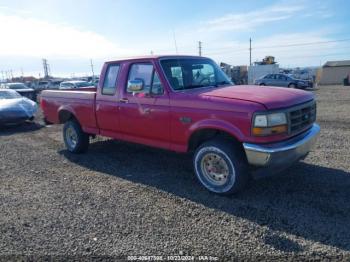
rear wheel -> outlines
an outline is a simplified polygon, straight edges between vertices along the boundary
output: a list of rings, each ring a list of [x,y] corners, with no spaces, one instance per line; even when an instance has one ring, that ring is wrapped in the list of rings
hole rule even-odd
[[[298,87],[294,84],[292,83],[287,86],[290,88],[294,88]]]
[[[66,122],[63,129],[63,136],[66,147],[70,152],[75,153],[82,153],[87,151],[89,144],[89,135],[84,132],[81,128],[80,124],[76,121],[75,120],[71,120],[67,122]]]
[[[243,153],[239,147],[230,141],[225,139],[213,139],[202,144],[196,151],[193,159],[193,163],[196,175],[201,184],[207,189],[212,192],[220,194],[232,194],[244,189],[250,177],[246,160],[243,155]]]

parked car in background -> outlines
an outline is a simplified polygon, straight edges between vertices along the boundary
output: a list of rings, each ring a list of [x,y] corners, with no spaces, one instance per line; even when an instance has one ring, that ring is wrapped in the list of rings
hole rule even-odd
[[[93,88],[94,86],[93,84],[86,81],[66,81],[61,83],[60,84],[59,89],[72,89],[89,88]]]
[[[16,124],[21,123],[27,120],[33,120],[37,109],[37,104],[33,101],[27,98],[22,96],[14,90],[10,89],[0,89],[0,125],[9,124]]]
[[[292,77],[285,74],[268,74],[255,81],[255,85],[268,86],[274,86],[283,87],[296,88],[305,89],[309,87],[313,87],[313,83],[310,81],[306,80],[296,79]]]
[[[36,94],[35,90],[26,86],[25,84],[21,83],[7,83],[2,85],[2,88],[15,90],[16,91],[21,95],[30,99],[34,101],[36,101]]]
[[[35,89],[38,91],[42,91],[43,90],[48,89],[49,85],[49,82],[47,81],[39,81],[37,84]]]
[[[97,78],[93,79],[89,82],[92,86],[93,86],[97,87],[99,82],[99,79]]]
[[[316,122],[316,101],[313,93],[294,89],[251,86],[235,86],[214,61],[208,58],[193,56],[153,56],[108,62],[104,64],[98,89],[65,90],[44,90],[41,96],[41,106],[45,120],[50,123],[64,124],[63,139],[69,152],[82,153],[88,149],[90,138],[99,135],[126,141],[143,144],[183,153],[193,152],[193,166],[199,182],[210,191],[221,194],[231,194],[243,189],[251,177],[260,178],[283,170],[308,154],[315,142],[320,129]],[[130,164],[138,164],[130,158]]]
[[[52,80],[49,82],[48,89],[59,89],[60,85],[62,82],[62,80]]]

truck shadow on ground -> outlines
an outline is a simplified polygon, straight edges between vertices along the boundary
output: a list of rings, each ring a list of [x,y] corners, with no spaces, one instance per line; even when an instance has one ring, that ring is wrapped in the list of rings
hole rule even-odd
[[[202,188],[197,181],[192,169],[191,155],[173,153],[138,145],[108,140],[91,143],[88,153],[81,155],[74,155],[65,150],[59,152],[69,160],[83,167],[109,175],[114,176],[175,195],[231,215],[250,220],[262,226],[266,226],[273,232],[283,232],[306,239],[350,251],[350,230],[348,230],[350,213],[350,173],[341,170],[314,165],[303,162],[296,164],[281,175],[252,182],[250,186],[242,193],[232,196],[219,196],[211,193]],[[264,240],[266,244],[282,251],[290,251],[299,252],[304,249],[296,242],[273,233]]]
[[[42,128],[43,126],[43,125],[36,122],[33,122],[27,121],[21,124],[11,125],[0,125],[0,137],[3,136],[7,136],[12,135],[18,133],[24,133],[36,131]]]

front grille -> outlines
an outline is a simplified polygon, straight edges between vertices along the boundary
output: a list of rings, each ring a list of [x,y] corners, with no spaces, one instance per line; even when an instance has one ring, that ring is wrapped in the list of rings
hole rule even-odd
[[[295,133],[304,129],[312,125],[316,120],[316,104],[313,100],[313,102],[302,105],[294,109],[291,109],[291,111],[289,111],[290,127],[290,133]]]

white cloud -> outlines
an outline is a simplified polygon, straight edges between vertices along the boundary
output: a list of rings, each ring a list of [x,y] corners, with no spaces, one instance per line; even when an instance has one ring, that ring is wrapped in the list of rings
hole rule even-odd
[[[6,15],[0,14],[0,32],[1,36],[0,47],[0,56],[55,57],[74,57],[89,58],[112,57],[128,55],[132,54],[132,50],[123,49],[103,36],[91,31],[83,31],[67,25],[49,23],[41,20],[30,18],[25,18],[15,15]]]
[[[219,18],[204,22],[202,31],[235,31],[250,30],[263,25],[270,22],[280,21],[285,20],[291,18],[299,11],[305,8],[303,5],[291,4],[293,5],[273,5],[263,9],[249,12],[245,13],[233,14],[228,14],[220,18]]]

